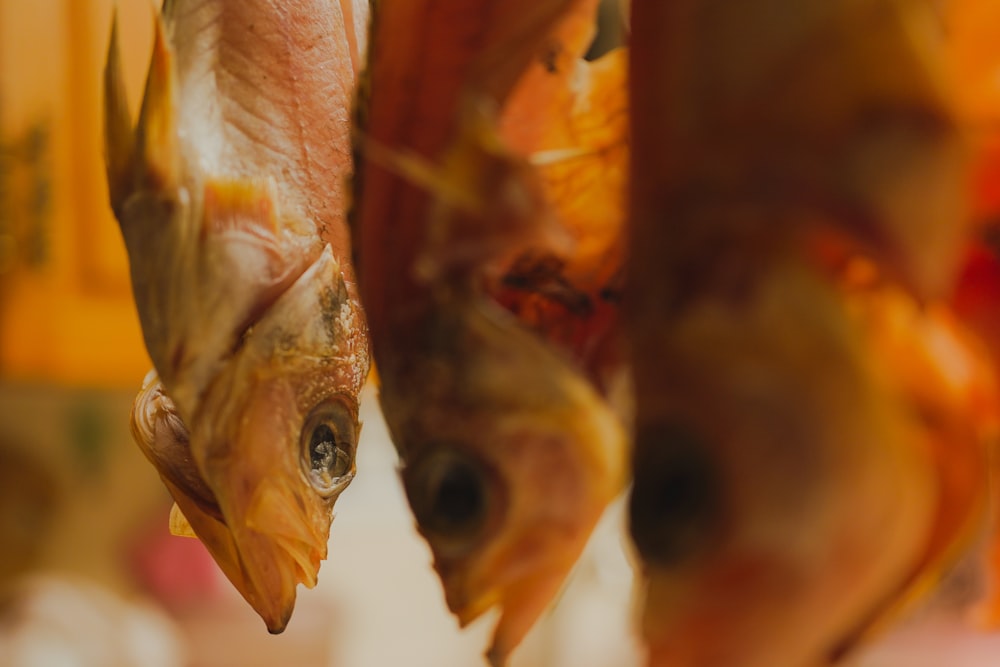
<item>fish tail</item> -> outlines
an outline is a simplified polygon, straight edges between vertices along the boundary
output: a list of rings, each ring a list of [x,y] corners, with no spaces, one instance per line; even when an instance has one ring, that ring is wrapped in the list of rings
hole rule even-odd
[[[105,130],[105,159],[111,204],[114,211],[118,213],[128,193],[132,171],[132,157],[134,149],[134,136],[123,75],[120,49],[117,5],[113,11],[111,31],[104,74]]]

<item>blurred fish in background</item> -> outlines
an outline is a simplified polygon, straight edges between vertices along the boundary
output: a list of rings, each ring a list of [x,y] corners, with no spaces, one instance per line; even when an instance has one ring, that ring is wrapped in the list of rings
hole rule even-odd
[[[591,38],[598,3],[586,0],[532,2],[414,2],[386,0],[374,8],[368,68],[359,103],[354,228],[360,287],[370,324],[381,406],[401,460],[401,475],[418,527],[429,543],[449,606],[464,627],[494,607],[500,612],[488,660],[503,665],[559,591],[600,516],[624,485],[625,452],[622,425],[595,381],[602,338],[614,329],[614,305],[592,318],[594,298],[621,268],[617,246],[624,178],[624,60],[619,55],[593,64],[579,60]],[[562,170],[536,168],[530,160],[543,151],[570,153]],[[540,296],[537,310],[509,307]],[[572,237],[569,252],[560,248],[559,237]]]

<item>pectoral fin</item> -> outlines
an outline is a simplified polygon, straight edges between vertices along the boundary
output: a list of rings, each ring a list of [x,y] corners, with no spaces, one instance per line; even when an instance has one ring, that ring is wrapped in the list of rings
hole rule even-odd
[[[170,199],[179,186],[181,166],[177,141],[176,118],[176,75],[173,54],[167,41],[162,15],[157,15],[154,22],[154,46],[139,120],[134,130],[129,110],[120,50],[117,13],[113,19],[104,76],[105,130],[105,155],[111,205],[126,237],[130,237],[134,231],[131,227],[162,223],[161,218],[150,224],[146,217],[129,214],[128,203],[133,197],[144,192],[156,199]]]
[[[177,143],[176,116],[177,110],[176,87],[176,69],[172,50],[167,40],[163,16],[158,14],[154,21],[154,38],[153,51],[137,131],[138,155],[146,184],[155,190],[175,187],[180,179],[180,159]]]
[[[105,158],[111,204],[116,216],[120,218],[123,203],[131,188],[132,174],[132,157],[134,149],[134,136],[123,76],[118,29],[117,9],[113,17],[106,64],[104,73],[105,131]]]
[[[169,519],[169,530],[171,534],[175,536],[193,538],[197,539],[198,537],[193,528],[184,515],[182,511],[175,502],[171,508]]]

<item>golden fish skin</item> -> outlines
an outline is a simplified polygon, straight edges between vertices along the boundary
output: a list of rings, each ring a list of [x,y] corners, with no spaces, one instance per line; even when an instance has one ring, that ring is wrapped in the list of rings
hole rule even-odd
[[[621,424],[580,369],[494,302],[487,288],[525,247],[546,239],[551,211],[534,166],[510,149],[498,126],[507,98],[561,16],[584,3],[562,0],[450,0],[446,2],[381,0],[374,13],[367,75],[359,108],[355,227],[360,286],[370,325],[374,357],[379,370],[381,406],[402,463],[401,476],[419,529],[430,545],[448,604],[463,626],[494,606],[501,610],[488,659],[501,665],[557,593],[602,511],[623,484],[624,460]]]
[[[148,350],[155,366],[133,408],[133,432],[141,448],[157,469],[194,532],[204,541],[224,572],[274,633],[282,631],[291,616],[298,582],[313,586],[326,549],[334,502],[353,477],[358,430],[358,395],[369,368],[366,329],[349,260],[349,236],[344,216],[349,159],[349,109],[360,40],[355,28],[367,8],[360,3],[295,0],[278,7],[268,1],[168,1],[156,19],[154,49],[139,121],[133,129],[124,95],[115,29],[106,68],[106,129],[109,190],[129,256],[134,295]]]
[[[964,543],[983,510],[982,479],[972,475],[972,492],[958,488],[945,476],[983,469],[987,429],[958,427],[971,412],[946,389],[930,399],[909,383],[904,361],[886,351],[908,347],[882,329],[894,311],[947,294],[967,231],[963,193],[965,149],[949,110],[947,81],[937,66],[941,37],[930,1],[754,2],[632,0],[630,56],[631,164],[628,277],[625,292],[636,407],[630,530],[644,565],[642,629],[653,667],[796,667],[835,663],[881,615],[908,605]],[[831,239],[848,256],[867,256],[896,291],[856,293],[816,251]],[[947,328],[913,315],[914,331],[931,331],[911,347],[920,351]],[[928,362],[928,375],[948,373]],[[955,467],[939,465],[949,455],[957,458]],[[924,421],[940,411],[946,422]]]

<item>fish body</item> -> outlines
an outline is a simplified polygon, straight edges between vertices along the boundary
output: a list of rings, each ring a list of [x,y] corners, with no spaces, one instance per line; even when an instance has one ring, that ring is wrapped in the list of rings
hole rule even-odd
[[[539,58],[561,15],[594,3],[557,0],[415,2],[384,0],[375,9],[369,62],[358,119],[359,134],[355,233],[361,290],[368,314],[383,412],[402,463],[401,476],[419,529],[430,545],[448,605],[464,626],[493,606],[501,608],[489,659],[502,663],[557,593],[603,509],[623,485],[622,425],[572,357],[527,328],[495,299],[492,290],[526,249],[554,243],[552,206],[537,170],[499,128],[511,94],[534,59]]]
[[[301,0],[288,3],[169,0],[156,18],[153,54],[138,123],[133,128],[124,94],[115,29],[106,70],[106,144],[109,192],[129,256],[133,289],[146,345],[155,367],[137,398],[132,417],[136,441],[160,473],[186,521],[272,632],[281,632],[292,612],[297,583],[313,586],[326,546],[334,502],[353,477],[358,430],[358,395],[369,367],[365,325],[349,260],[350,243],[344,215],[350,160],[348,121],[358,43],[355,22],[364,6]]]
[[[984,517],[985,464],[992,418],[973,419],[993,390],[976,344],[948,316],[923,313],[922,304],[948,295],[968,232],[964,194],[966,149],[950,111],[947,80],[940,70],[941,37],[931,2],[861,2],[739,3],[633,0],[630,43],[631,203],[625,295],[630,362],[635,390],[634,454],[628,527],[644,564],[642,628],[652,666],[811,666],[838,662],[864,635],[917,599],[958,556]],[[857,261],[878,279],[861,285],[849,277]],[[975,370],[956,385],[948,384],[956,360]]]

